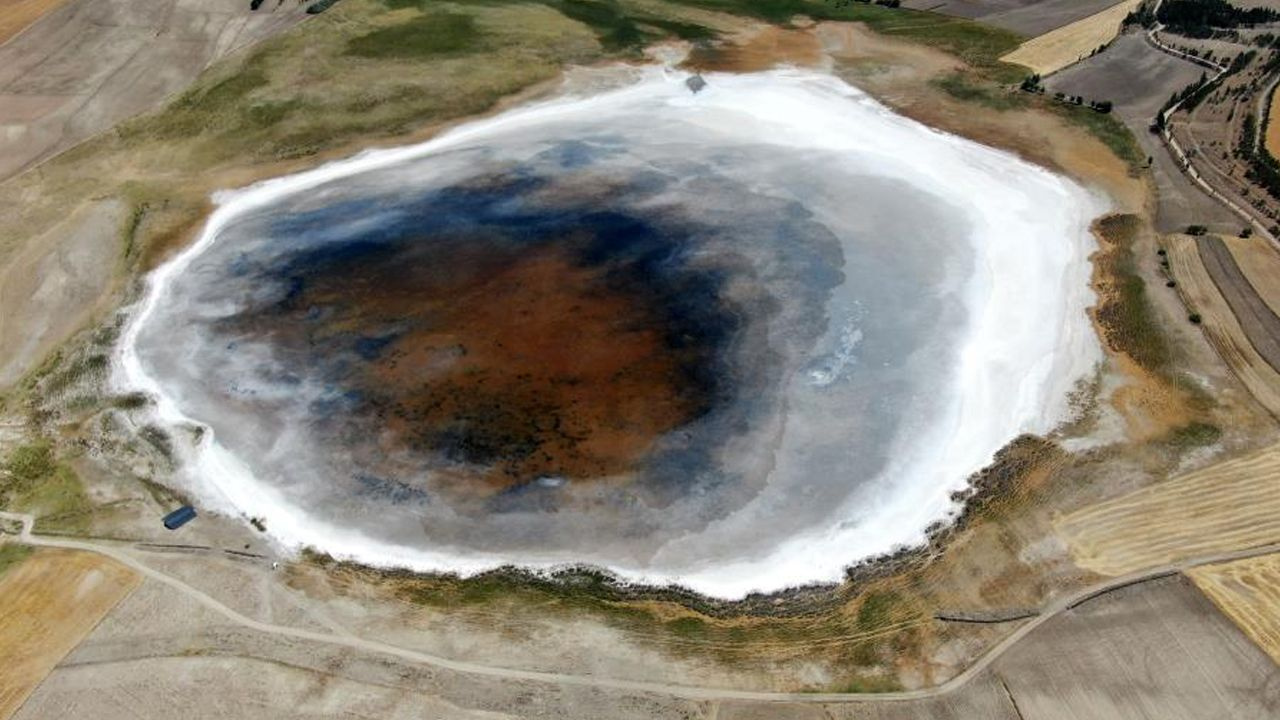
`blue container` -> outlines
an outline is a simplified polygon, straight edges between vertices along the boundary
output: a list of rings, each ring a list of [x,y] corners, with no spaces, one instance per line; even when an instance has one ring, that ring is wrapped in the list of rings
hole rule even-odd
[[[175,530],[196,517],[197,513],[193,507],[188,505],[180,508],[170,513],[164,517],[163,522],[164,526],[170,530]]]

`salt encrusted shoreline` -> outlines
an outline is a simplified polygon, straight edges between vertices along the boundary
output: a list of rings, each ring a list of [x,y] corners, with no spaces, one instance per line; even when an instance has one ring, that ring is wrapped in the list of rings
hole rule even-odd
[[[608,570],[626,581],[660,585],[674,582],[711,597],[740,598],[751,593],[840,580],[851,562],[924,542],[930,529],[958,512],[954,497],[1008,440],[1023,433],[1046,432],[1065,417],[1067,394],[1077,379],[1090,371],[1100,355],[1085,309],[1092,303],[1088,257],[1094,247],[1088,224],[1105,209],[1101,201],[1070,181],[1004,153],[930,129],[899,116],[831,76],[811,71],[785,70],[753,75],[707,75],[709,86],[696,99],[723,111],[757,115],[768,129],[786,128],[766,141],[843,152],[881,153],[901,179],[943,194],[962,188],[973,196],[965,211],[973,224],[977,269],[964,291],[971,324],[953,383],[955,398],[930,427],[900,435],[894,454],[899,460],[885,472],[878,497],[863,494],[849,502],[876,512],[848,523],[853,512],[834,514],[835,525],[783,542],[768,557],[710,558],[698,571],[616,567]],[[168,425],[199,423],[185,415],[159,381],[146,372],[136,350],[138,334],[171,282],[218,237],[219,228],[241,213],[327,181],[426,155],[484,134],[497,124],[508,130],[523,123],[539,123],[611,101],[691,102],[681,76],[655,68],[640,72],[636,83],[589,98],[568,97],[527,107],[464,126],[422,145],[368,153],[222,195],[198,242],[152,274],[149,288],[121,343],[116,383],[122,391],[144,391],[157,398],[157,419]],[[306,547],[366,565],[472,574],[511,564],[545,570],[565,563],[450,553],[374,542],[349,529],[312,521],[269,487],[256,482],[247,466],[208,434],[186,463],[196,494],[218,510],[265,517],[269,534],[284,547]],[[850,135],[872,125],[884,135],[870,148],[866,140]],[[901,156],[926,143],[934,148],[903,164]],[[1033,231],[1048,224],[1042,237]]]

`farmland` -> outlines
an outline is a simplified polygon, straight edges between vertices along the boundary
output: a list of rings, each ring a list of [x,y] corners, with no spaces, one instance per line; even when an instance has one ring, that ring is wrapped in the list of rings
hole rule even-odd
[[[140,579],[131,571],[98,555],[58,550],[41,550],[0,575],[0,654],[7,660],[0,668],[0,718],[10,717],[57,663],[80,642],[117,603],[132,591]]]

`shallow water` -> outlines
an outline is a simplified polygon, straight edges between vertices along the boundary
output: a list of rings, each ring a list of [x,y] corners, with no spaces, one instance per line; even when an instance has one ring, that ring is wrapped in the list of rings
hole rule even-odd
[[[921,538],[924,526],[950,512],[949,495],[1016,433],[1047,430],[1063,415],[1065,391],[1098,357],[1086,315],[1090,220],[1103,205],[1076,184],[1009,156],[901,118],[830,75],[792,70],[749,75],[710,75],[704,92],[690,93],[682,75],[650,68],[625,87],[523,108],[460,128],[424,145],[374,153],[224,195],[198,244],[158,271],[122,346],[120,384],[157,393],[163,422],[198,422],[211,430],[183,465],[187,480],[207,505],[263,518],[274,538],[375,564],[468,572],[509,562],[540,566],[586,561],[650,581],[676,581],[721,597],[837,578],[849,562]]]

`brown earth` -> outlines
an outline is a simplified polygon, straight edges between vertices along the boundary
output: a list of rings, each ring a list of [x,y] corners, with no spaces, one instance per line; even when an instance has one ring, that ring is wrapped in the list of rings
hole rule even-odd
[[[291,26],[305,17],[302,4],[266,2],[255,12],[245,0],[65,0],[61,7],[46,14],[11,41],[0,46],[0,127],[0,181],[16,174],[136,114],[153,108],[188,85],[212,62]],[[27,0],[16,7],[43,11],[59,3]],[[5,39],[0,25],[0,43]]]
[[[4,43],[19,33],[42,16],[61,5],[65,0],[0,0],[0,44]]]
[[[768,26],[741,31],[731,42],[720,45],[694,46],[686,63],[701,70],[732,72],[756,72],[787,64],[803,67],[819,67],[827,60],[820,41],[814,33],[804,30]]]
[[[48,673],[138,584],[140,578],[130,570],[97,554],[45,549],[40,549],[19,565],[0,576],[0,656],[6,660],[0,666],[0,718],[10,718]]]

